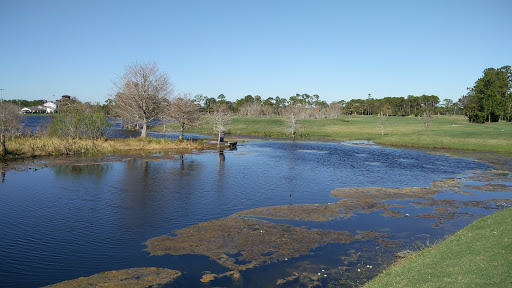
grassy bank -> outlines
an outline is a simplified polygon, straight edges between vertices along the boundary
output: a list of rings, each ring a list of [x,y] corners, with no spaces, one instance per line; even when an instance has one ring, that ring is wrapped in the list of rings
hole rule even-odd
[[[512,267],[512,261],[510,257],[512,253],[512,210],[510,208],[477,220],[445,241],[433,247],[411,255],[395,265],[368,283],[365,287],[369,288],[384,287],[512,287],[512,279],[511,275]]]
[[[188,149],[204,149],[205,147],[202,142],[186,140],[174,140],[149,138],[115,139],[104,139],[98,140],[82,139],[80,140],[76,139],[49,137],[19,137],[6,139],[6,146],[8,153],[6,158],[11,159],[41,156],[81,155],[90,156],[100,154],[137,152],[146,151],[167,151]]]
[[[504,122],[485,124],[476,124],[468,123],[467,118],[460,116],[435,116],[429,130],[424,129],[422,121],[415,117],[386,117],[384,135],[381,135],[381,131],[378,125],[380,119],[375,116],[357,116],[351,117],[343,116],[337,119],[308,119],[299,121],[297,134],[299,139],[322,140],[370,140],[383,145],[406,147],[453,149],[466,150],[500,152],[512,153],[512,122]],[[229,128],[229,133],[234,134],[285,138],[290,137],[289,129],[285,120],[278,118],[250,118],[234,117]],[[186,132],[190,132],[207,134],[212,133],[210,121],[206,119],[203,125]],[[168,125],[167,129],[173,130],[172,126]],[[161,130],[161,126],[155,128]]]

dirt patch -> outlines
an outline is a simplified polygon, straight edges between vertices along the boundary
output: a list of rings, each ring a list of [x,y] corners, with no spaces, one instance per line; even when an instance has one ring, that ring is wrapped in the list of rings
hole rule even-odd
[[[104,272],[87,277],[83,277],[72,280],[61,282],[53,285],[45,286],[48,288],[64,288],[73,287],[78,288],[95,287],[122,288],[165,287],[176,282],[181,277],[181,272],[169,269],[150,267],[152,268],[135,268],[123,270]]]

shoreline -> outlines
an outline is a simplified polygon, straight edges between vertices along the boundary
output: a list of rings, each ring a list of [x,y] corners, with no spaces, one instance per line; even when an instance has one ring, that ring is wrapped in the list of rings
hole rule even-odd
[[[16,167],[16,165],[10,165],[10,168],[19,171],[25,171],[31,169],[38,169],[36,167],[46,167],[56,165],[82,165],[99,164],[111,162],[121,162],[135,157],[147,159],[151,161],[156,161],[168,159],[179,159],[179,154],[200,153],[204,153],[208,151],[215,153],[216,149],[207,149],[201,150],[186,149],[179,151],[167,151],[163,153],[158,153],[158,150],[153,150],[137,151],[138,153],[131,152],[125,153],[117,153],[110,155],[81,157],[77,156],[59,157],[53,156],[30,159],[32,163],[27,163],[26,158],[19,163],[27,165]],[[432,153],[447,154],[452,157],[469,157],[473,158],[477,161],[482,161],[488,163],[497,168],[501,165],[503,167],[508,167],[508,171],[504,171],[504,173],[510,173],[510,167],[512,167],[512,157],[502,157],[502,155],[493,152],[477,153],[469,151],[459,151],[461,154],[457,156],[450,154],[454,150],[444,151],[437,151],[427,152]],[[275,139],[265,139],[261,136],[256,139],[254,138],[249,141],[275,141]],[[230,138],[227,140],[237,140],[246,141],[249,139],[239,138]],[[322,143],[335,143],[340,141],[315,141]],[[299,142],[313,142],[311,140]],[[0,170],[4,170],[2,166],[0,166]],[[318,205],[311,205],[316,208]],[[426,151],[424,148],[420,150]],[[327,208],[330,207],[323,205]]]

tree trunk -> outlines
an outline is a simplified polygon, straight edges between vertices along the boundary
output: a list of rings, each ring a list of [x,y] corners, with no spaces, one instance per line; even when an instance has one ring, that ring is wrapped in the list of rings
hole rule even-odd
[[[181,127],[180,132],[179,140],[183,140],[184,136],[184,129],[185,123],[181,123]]]
[[[147,136],[147,121],[144,117],[143,122],[143,126],[142,130],[141,137],[144,138]]]
[[[1,133],[0,138],[1,153],[4,157],[5,156],[7,152],[5,144],[5,136],[6,135],[2,134]]]

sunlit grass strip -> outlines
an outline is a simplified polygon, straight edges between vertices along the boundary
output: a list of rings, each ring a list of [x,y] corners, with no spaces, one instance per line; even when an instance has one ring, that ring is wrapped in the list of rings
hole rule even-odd
[[[6,144],[8,153],[7,158],[18,158],[40,156],[80,155],[86,156],[90,156],[98,154],[104,154],[134,151],[163,151],[189,149],[201,149],[205,147],[202,142],[186,140],[176,140],[148,138],[118,139],[102,139],[98,140],[49,137],[16,137],[7,139]]]
[[[399,262],[367,284],[366,288],[385,287],[512,287],[512,279],[509,274],[512,269],[512,261],[510,257],[512,253],[512,209],[510,208],[477,220],[442,243],[413,254]]]
[[[450,149],[469,150],[478,151],[495,152],[512,153],[512,140],[504,139],[493,139],[469,138],[459,138],[430,134],[407,135],[401,135],[384,137],[374,141],[377,143],[383,145],[401,147],[424,148]]]
[[[381,131],[378,125],[380,119],[375,116],[343,116],[337,119],[310,119],[300,120],[298,124],[298,131],[299,139],[323,139],[340,141],[347,140],[369,140],[384,145],[400,147],[406,147],[452,149],[512,153],[512,122],[502,122],[487,124],[471,124],[464,116],[435,116],[432,124],[428,130],[424,129],[422,121],[417,117],[385,117],[385,123],[384,135],[381,135]],[[256,118],[234,117],[229,127],[229,134],[249,135],[282,138],[291,138],[290,131],[285,118]],[[187,132],[198,133],[213,133],[206,117],[202,125]],[[166,127],[172,129],[172,124]]]

